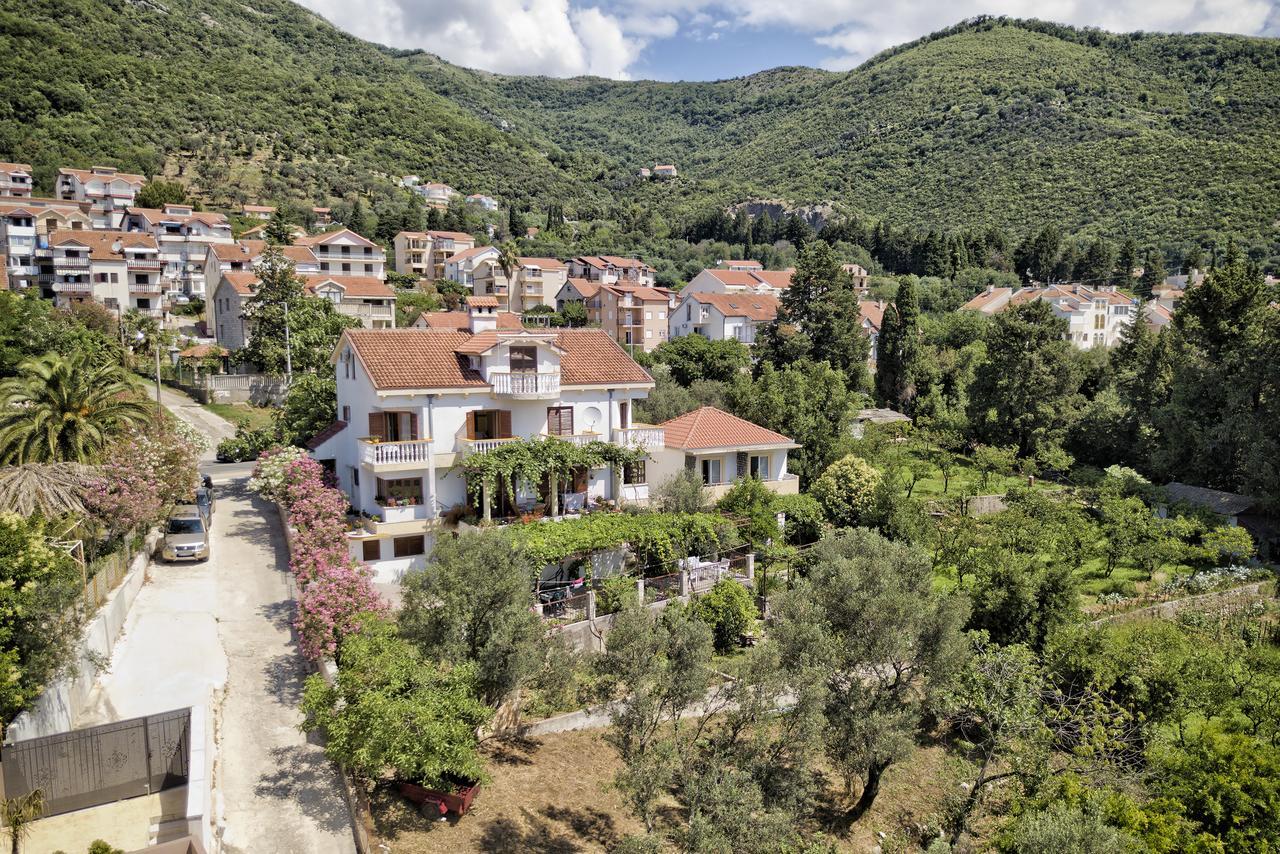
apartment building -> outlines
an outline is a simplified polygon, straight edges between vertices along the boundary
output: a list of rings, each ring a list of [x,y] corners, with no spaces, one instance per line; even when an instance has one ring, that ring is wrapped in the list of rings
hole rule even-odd
[[[163,275],[167,289],[177,290],[186,295],[203,299],[207,291],[206,261],[210,246],[217,245],[230,246],[234,241],[231,227],[225,216],[219,213],[196,211],[188,204],[166,204],[162,209],[127,207],[124,218],[124,231],[149,233],[156,237],[165,266]]]
[[[207,295],[213,295],[223,276],[232,272],[253,272],[270,245],[262,240],[242,240],[229,244],[210,244],[207,248],[203,267],[204,273],[204,284],[202,292]],[[301,276],[320,274],[319,262],[309,247],[285,245],[277,247],[286,258],[294,264],[296,273]],[[210,298],[205,302],[205,316],[207,333],[216,336],[217,322],[215,300]]]
[[[735,340],[748,345],[755,343],[758,328],[776,319],[779,306],[777,298],[768,294],[690,292],[686,289],[669,318],[669,337],[673,339],[692,334],[699,334],[711,340]]]
[[[375,277],[336,275],[329,273],[301,275],[306,293],[331,301],[336,312],[359,319],[365,329],[394,329],[396,296],[393,289]],[[245,304],[257,289],[259,280],[255,272],[250,268],[224,271],[207,304],[206,319],[208,330],[221,346],[229,350],[236,350],[245,347],[252,335],[252,326],[244,315]]]
[[[28,164],[5,162],[0,162],[0,197],[30,198],[33,194],[32,166]]]
[[[749,294],[768,295],[780,300],[785,290],[790,287],[793,269],[778,271],[755,269],[710,268],[702,271],[682,290],[683,294],[696,293]]]
[[[404,231],[394,237],[395,265],[397,272],[414,275],[427,280],[446,278],[446,265],[455,255],[475,247],[475,239],[472,235],[459,232],[440,231],[414,232]]]
[[[147,234],[113,231],[80,230],[54,231],[48,241],[53,279],[51,287],[56,304],[63,307],[77,302],[96,301],[117,312],[136,310],[151,317],[162,318],[164,314],[162,274],[164,266],[155,236]]]
[[[638,259],[615,256],[582,256],[569,261],[569,277],[607,285],[653,286],[655,282],[654,269]]]
[[[92,230],[93,222],[87,202],[79,203],[33,197],[0,197],[0,250],[6,257],[6,277],[11,289],[36,289],[47,298],[53,298],[52,285],[54,278],[48,241],[51,234],[60,230]]]
[[[373,277],[385,280],[386,270],[386,253],[375,243],[347,228],[336,230],[315,235],[308,235],[295,239],[294,245],[310,248],[319,263],[320,272],[352,277]]]
[[[475,271],[479,265],[488,262],[496,263],[501,253],[495,246],[478,246],[456,252],[444,263],[444,279],[463,285],[469,288],[473,287]]]
[[[311,443],[313,456],[330,464],[354,508],[368,516],[364,529],[350,536],[354,556],[374,566],[380,578],[395,577],[423,560],[447,510],[482,504],[454,464],[471,454],[482,453],[511,440],[555,435],[574,443],[601,441],[657,448],[662,444],[661,430],[632,423],[632,406],[654,387],[653,379],[600,330],[499,330],[496,300],[479,297],[470,302],[468,329],[348,330],[335,351],[338,411],[336,424]],[[609,468],[576,471],[560,488],[558,506],[576,513],[599,501],[648,500],[648,485],[642,465],[617,482]],[[513,496],[505,488],[487,498],[494,517],[507,517],[547,501],[548,484],[521,484]]]
[[[446,184],[435,182],[421,183],[418,175],[408,175],[400,179],[400,186],[410,189],[421,197],[427,205],[439,209],[446,209],[451,200],[460,195],[458,191]]]
[[[801,447],[790,438],[713,407],[705,406],[657,425],[663,436],[662,446],[651,454],[649,477],[653,483],[661,483],[686,468],[698,474],[704,486],[704,493],[708,501],[718,500],[739,480],[749,477],[759,480],[770,490],[781,495],[798,494],[798,477],[788,472],[788,455],[790,450]]]
[[[554,308],[557,304],[557,296],[567,280],[568,268],[563,262],[553,258],[519,257],[509,279],[495,258],[485,260],[478,264],[473,275],[472,289],[476,295],[491,296],[497,300],[499,311],[522,313],[540,305]]]
[[[57,178],[55,194],[61,200],[89,202],[95,228],[105,230],[118,229],[122,226],[126,209],[133,205],[134,199],[145,183],[144,176],[119,172],[115,167],[94,166],[88,170],[61,168]]]
[[[608,335],[621,345],[641,348],[645,351],[651,351],[668,339],[669,316],[677,304],[677,295],[668,290],[660,288],[602,284],[579,278],[569,278],[556,294],[555,303],[558,311],[568,302],[582,302],[586,309],[588,322],[602,327]]]
[[[1137,312],[1136,300],[1120,292],[1113,286],[1094,288],[1073,284],[1016,288],[990,287],[963,305],[961,309],[994,315],[1010,307],[1041,299],[1050,304],[1055,315],[1066,320],[1068,325],[1066,339],[1079,349],[1113,346],[1119,342],[1126,327],[1133,322]]]

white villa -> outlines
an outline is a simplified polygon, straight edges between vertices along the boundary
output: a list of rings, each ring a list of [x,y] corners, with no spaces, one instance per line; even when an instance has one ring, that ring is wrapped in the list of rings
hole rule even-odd
[[[777,316],[779,304],[778,299],[770,294],[691,292],[687,289],[681,293],[682,299],[669,317],[669,337],[673,339],[697,333],[711,340],[733,339],[746,344],[754,343],[758,328],[773,321]]]
[[[1064,284],[1039,287],[1008,288],[990,287],[962,306],[962,310],[977,311],[987,315],[994,315],[1010,307],[1035,300],[1043,300],[1050,304],[1055,315],[1069,322],[1066,339],[1079,349],[1113,346],[1119,342],[1124,330],[1135,319],[1137,303],[1134,299],[1120,292],[1113,286],[1091,288],[1081,285]]]
[[[650,479],[658,484],[685,468],[697,472],[704,485],[704,493],[709,500],[718,500],[739,479],[753,476],[778,495],[798,494],[799,477],[788,472],[788,452],[800,446],[785,436],[713,407],[705,406],[657,425],[663,434],[663,447],[651,454]]]
[[[145,178],[140,175],[121,173],[115,167],[95,166],[88,170],[65,168],[60,169],[56,185],[56,196],[62,200],[89,202],[95,229],[117,229],[121,227],[126,208],[132,206],[136,195],[145,183]]]
[[[754,262],[720,262],[731,263],[738,266],[705,269],[692,279],[681,293],[751,294],[766,295],[780,299],[786,288],[790,287],[793,269],[779,271],[758,269]]]

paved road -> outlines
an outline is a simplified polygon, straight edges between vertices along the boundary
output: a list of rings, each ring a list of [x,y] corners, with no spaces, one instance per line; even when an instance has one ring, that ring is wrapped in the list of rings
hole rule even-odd
[[[354,852],[353,835],[335,771],[319,746],[299,731],[298,700],[308,668],[296,649],[291,628],[293,610],[285,546],[275,509],[245,488],[250,466],[203,466],[213,476],[218,497],[212,532],[212,557],[207,563],[190,565],[153,564],[149,582],[138,595],[110,669],[98,687],[94,723],[201,702],[209,690],[220,691],[215,799],[223,850],[230,852],[342,852]],[[167,389],[164,403],[212,439],[232,434],[232,425]]]

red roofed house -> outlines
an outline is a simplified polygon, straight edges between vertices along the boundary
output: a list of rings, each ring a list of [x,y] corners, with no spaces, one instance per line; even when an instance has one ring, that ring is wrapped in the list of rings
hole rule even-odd
[[[743,271],[758,271],[763,270],[763,266],[761,262],[753,260],[722,260],[718,261],[717,266],[721,269]]]
[[[72,202],[30,197],[18,198],[0,197],[0,252],[7,256],[6,266],[10,287],[14,289],[29,288],[48,297],[53,295],[47,283],[42,287],[42,273],[52,271],[41,269],[41,264],[48,261],[37,256],[48,236],[59,230],[91,230],[93,225],[89,202]]]
[[[569,261],[569,277],[582,279],[601,284],[618,284],[638,286],[653,286],[655,282],[654,269],[638,259],[615,256],[580,256]]]
[[[13,197],[24,198],[33,196],[32,168],[30,164],[24,164],[8,162],[0,162],[0,197]]]
[[[476,239],[471,235],[459,232],[439,231],[415,232],[405,231],[397,234],[393,240],[396,272],[415,275],[422,279],[432,280],[446,277],[446,264],[457,253],[474,248]]]
[[[660,449],[662,430],[633,424],[631,407],[654,387],[653,379],[601,329],[530,330],[501,328],[495,299],[476,296],[470,301],[467,327],[346,331],[334,354],[337,383],[336,421],[346,426],[329,431],[313,448],[313,456],[333,466],[339,484],[356,509],[372,517],[350,540],[353,556],[374,566],[381,580],[395,580],[408,568],[421,564],[447,512],[455,508],[504,517],[541,507],[543,512],[577,512],[598,501],[646,501],[649,483],[643,464],[623,474],[618,483],[609,467],[576,470],[565,482],[518,484],[515,495],[504,487],[482,501],[455,463],[520,438],[560,437],[576,444],[598,441]]]
[[[874,369],[878,359],[878,337],[882,327],[885,308],[886,304],[882,301],[859,300],[860,323],[861,327],[870,340],[870,348],[868,358],[868,364]]]
[[[674,293],[664,288],[623,284],[604,284],[579,278],[569,278],[555,294],[555,304],[558,310],[569,302],[582,302],[586,308],[588,322],[599,325],[619,344],[651,351],[668,339],[668,317],[674,309],[677,298]]]
[[[95,229],[118,229],[122,225],[125,209],[133,205],[135,197],[145,183],[145,178],[140,175],[121,173],[115,167],[95,166],[88,170],[65,168],[59,170],[55,194],[59,199],[75,201],[90,202]]]
[[[444,279],[463,285],[469,288],[473,287],[475,272],[478,266],[487,261],[496,262],[500,255],[498,248],[494,246],[477,246],[454,252],[444,263]]]
[[[374,329],[392,328],[395,324],[395,291],[378,277],[341,275],[319,272],[304,275],[299,269],[299,275],[304,279],[306,292],[330,300],[338,313],[358,318],[363,327]],[[207,326],[220,345],[230,350],[236,350],[245,346],[253,333],[244,316],[245,303],[258,287],[258,277],[251,266],[223,272],[211,298],[207,303]]]
[[[790,438],[710,406],[704,406],[658,425],[663,432],[663,448],[654,454],[649,477],[652,483],[660,483],[684,469],[691,469],[701,477],[708,499],[718,499],[739,479],[753,477],[778,494],[798,494],[798,477],[787,471],[788,451],[800,447]]]
[[[166,290],[179,290],[187,295],[204,298],[207,292],[206,264],[210,246],[214,245],[231,246],[234,242],[231,226],[224,215],[218,213],[195,211],[191,205],[179,204],[166,204],[163,209],[127,208],[124,217],[124,230],[155,235],[165,267],[163,274]]]
[[[163,318],[161,271],[164,267],[154,235],[111,231],[79,230],[57,230],[48,238],[54,278],[52,285],[56,305],[64,307],[76,302],[97,301],[112,310],[122,312],[133,309],[152,317]]]
[[[681,293],[750,293],[768,295],[779,298],[790,285],[794,270],[772,271],[757,269],[716,268],[704,270],[694,277]]]
[[[255,219],[262,221],[269,221],[276,212],[276,207],[267,205],[253,205],[247,204],[243,206],[242,212],[245,217]]]
[[[773,321],[778,314],[779,302],[773,295],[747,292],[723,293],[691,292],[687,289],[681,293],[681,300],[670,316],[669,335],[672,339],[698,333],[711,340],[736,340],[748,345],[754,343],[758,328]]]
[[[386,254],[379,245],[347,228],[341,228],[336,230],[294,239],[294,245],[310,247],[318,262],[321,272],[344,276],[361,276],[385,279],[386,267]]]
[[[1048,301],[1055,315],[1066,320],[1068,325],[1066,339],[1079,349],[1112,346],[1119,342],[1125,328],[1132,323],[1137,313],[1136,300],[1120,292],[1113,286],[1095,288],[1074,284],[1023,287],[1018,289],[989,287],[962,306],[962,310],[976,311],[992,316],[1010,307],[1036,300]]]

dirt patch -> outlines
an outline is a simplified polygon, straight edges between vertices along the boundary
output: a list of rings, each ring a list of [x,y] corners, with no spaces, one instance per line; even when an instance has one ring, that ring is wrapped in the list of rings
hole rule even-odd
[[[607,851],[625,836],[642,831],[642,825],[626,814],[616,791],[608,787],[619,766],[614,749],[604,742],[599,731],[582,731],[528,739],[506,740],[485,746],[492,782],[480,791],[469,814],[460,820],[434,821],[422,818],[413,806],[393,792],[381,789],[371,798],[377,835],[396,854],[487,852],[491,854],[569,854]]]

